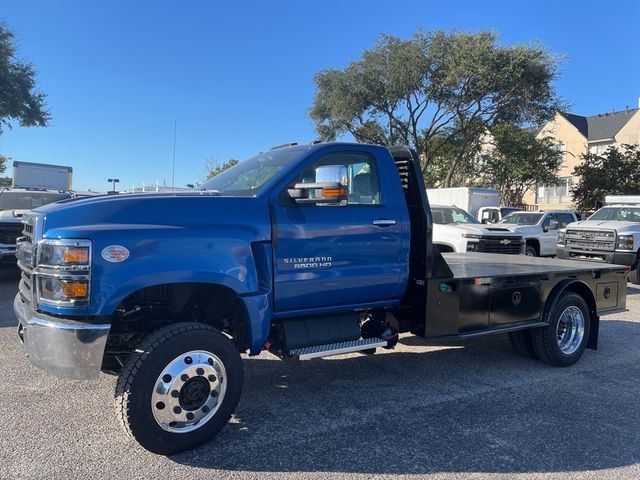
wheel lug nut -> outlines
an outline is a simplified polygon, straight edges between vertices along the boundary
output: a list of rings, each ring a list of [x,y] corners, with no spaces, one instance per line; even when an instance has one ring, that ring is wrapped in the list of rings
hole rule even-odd
[[[171,392],[171,396],[174,398],[178,398],[179,396],[179,392],[178,390],[174,390]]]
[[[202,412],[207,413],[210,411],[210,408],[206,405],[202,407]]]
[[[201,376],[204,375],[204,370],[202,368],[198,368],[196,371],[197,375]]]
[[[167,383],[171,382],[172,378],[172,376],[168,374],[166,374],[162,377],[162,381],[165,383]]]
[[[215,382],[216,380],[216,376],[212,374],[211,373],[208,377],[208,380],[211,382]]]
[[[185,382],[189,380],[189,376],[186,374],[182,374],[181,376],[181,380]]]
[[[194,418],[194,414],[190,412],[186,414],[186,416],[188,420],[193,420]]]
[[[185,357],[185,359],[184,360],[186,364],[192,364],[192,358],[190,357]]]
[[[175,414],[180,414],[182,411],[181,407],[177,406],[173,408],[173,410]]]
[[[163,402],[160,402],[156,403],[156,408],[160,410],[164,409],[165,408],[165,404]]]
[[[210,397],[214,397],[214,398],[218,396],[218,392],[216,390],[212,390],[210,395],[212,396]]]

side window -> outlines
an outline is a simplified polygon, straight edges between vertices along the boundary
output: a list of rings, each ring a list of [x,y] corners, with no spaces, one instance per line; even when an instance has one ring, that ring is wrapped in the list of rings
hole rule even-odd
[[[381,203],[381,196],[377,166],[374,158],[370,154],[359,152],[338,152],[320,158],[309,167],[296,179],[294,183],[312,183],[339,182],[348,193],[346,205],[376,205]],[[315,193],[321,195],[322,189]]]
[[[552,220],[555,220],[555,216],[552,214],[548,214],[544,219],[542,223],[542,227],[544,228],[547,227],[547,228],[549,227]]]
[[[558,219],[559,224],[559,228],[565,228],[568,224],[573,222],[575,221],[573,216],[569,213],[558,213],[556,215]]]

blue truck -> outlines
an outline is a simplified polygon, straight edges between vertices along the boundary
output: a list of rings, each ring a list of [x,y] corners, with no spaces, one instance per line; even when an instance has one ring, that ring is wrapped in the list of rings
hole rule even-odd
[[[266,350],[282,358],[302,360],[352,352],[374,353],[377,348],[393,348],[403,332],[431,339],[451,340],[490,334],[508,334],[515,351],[557,366],[572,366],[587,348],[597,348],[600,315],[625,310],[627,271],[621,266],[481,253],[440,253],[430,241],[433,225],[418,158],[410,148],[341,143],[281,146],[244,161],[206,182],[199,191],[164,194],[118,195],[66,200],[43,206],[23,215],[23,236],[18,240],[17,255],[21,278],[14,305],[22,347],[32,364],[57,376],[84,379],[103,373],[118,375],[115,396],[116,415],[127,433],[149,451],[170,455],[210,441],[227,423],[239,401],[243,380],[242,354],[257,355]]]

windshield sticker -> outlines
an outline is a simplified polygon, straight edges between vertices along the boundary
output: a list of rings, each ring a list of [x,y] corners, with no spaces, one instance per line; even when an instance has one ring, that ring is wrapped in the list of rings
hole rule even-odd
[[[332,256],[324,256],[320,257],[300,257],[284,258],[283,261],[286,267],[292,265],[294,269],[302,269],[323,268],[327,268],[332,266]]]

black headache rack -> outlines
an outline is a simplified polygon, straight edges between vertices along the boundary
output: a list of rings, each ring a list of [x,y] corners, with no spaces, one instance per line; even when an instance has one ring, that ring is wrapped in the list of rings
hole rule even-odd
[[[453,274],[438,249],[433,246],[432,239],[433,223],[419,160],[416,151],[406,146],[393,146],[388,147],[396,166],[408,209],[411,227],[411,240],[409,276],[409,282],[407,290],[399,308],[393,313],[400,324],[401,331],[410,330],[424,337],[424,321],[426,317],[427,301],[427,286],[430,278],[453,279]],[[423,248],[413,248],[422,244]]]

